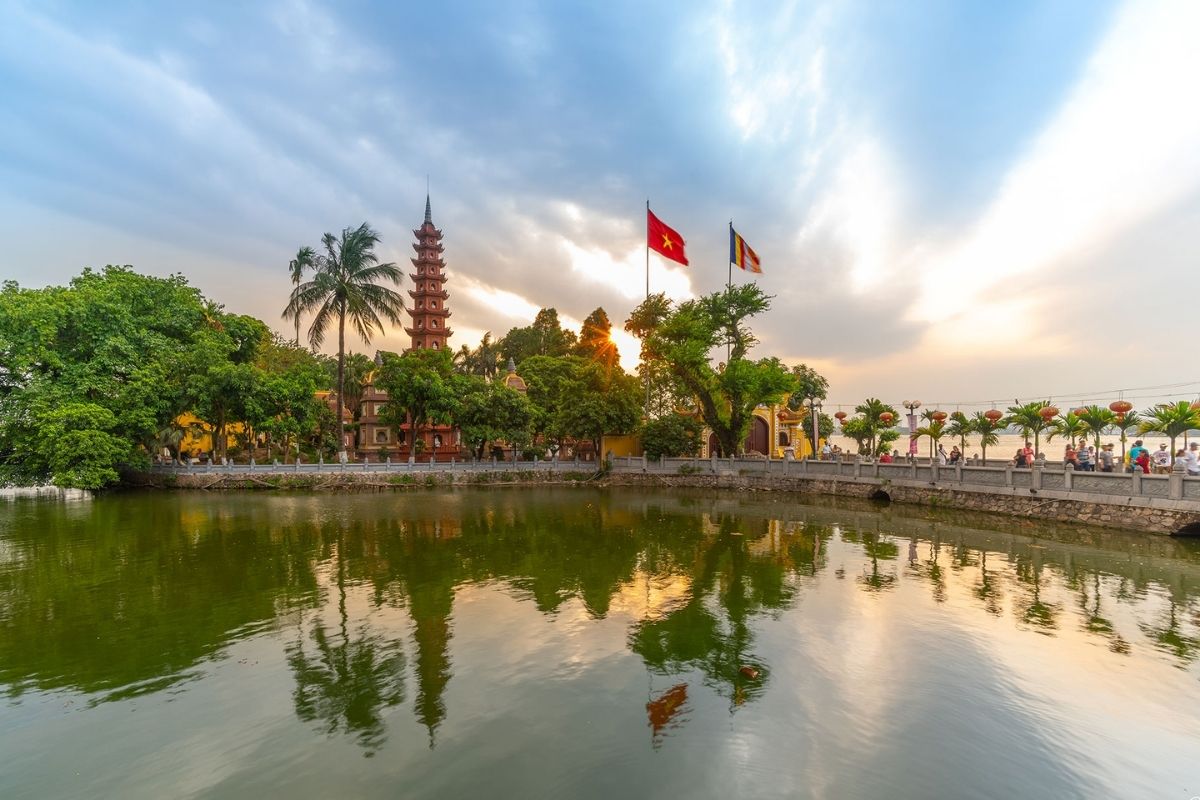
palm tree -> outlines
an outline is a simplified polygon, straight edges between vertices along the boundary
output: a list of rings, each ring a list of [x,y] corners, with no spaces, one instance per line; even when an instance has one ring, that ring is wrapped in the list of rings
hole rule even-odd
[[[1047,440],[1051,440],[1057,436],[1068,437],[1073,448],[1077,439],[1085,439],[1090,429],[1074,411],[1068,411],[1049,422]]]
[[[385,280],[399,286],[403,272],[393,263],[380,263],[375,249],[381,238],[364,221],[358,228],[344,228],[339,238],[327,232],[322,239],[325,252],[315,258],[315,273],[313,279],[295,287],[283,317],[291,319],[307,312],[315,313],[309,331],[310,345],[315,349],[323,343],[328,328],[336,321],[338,333],[337,409],[340,457],[345,460],[345,421],[341,412],[344,407],[345,371],[345,338],[347,321],[365,343],[369,345],[373,334],[384,330],[383,318],[395,325],[401,325],[404,301],[398,292],[380,284]]]
[[[916,428],[915,434],[918,438],[924,436],[929,437],[931,450],[931,459],[934,459],[934,449],[936,445],[947,432],[947,424],[943,421],[933,421],[927,425]]]
[[[1126,412],[1123,417],[1119,416],[1113,420],[1112,425],[1120,431],[1122,448],[1121,455],[1122,471],[1124,468],[1126,453],[1127,430],[1139,427],[1143,423],[1143,418],[1135,411]]]
[[[975,432],[974,421],[966,416],[962,411],[956,411],[950,414],[950,421],[946,427],[946,434],[959,439],[960,445],[964,458],[967,444],[966,440],[969,435]]]
[[[1008,408],[1008,416],[1005,421],[1007,425],[1015,425],[1020,429],[1027,442],[1031,433],[1034,438],[1034,454],[1040,453],[1040,433],[1049,426],[1049,421],[1041,416],[1040,411],[1050,404],[1045,401],[1035,401],[1022,405],[1016,405]]]
[[[1140,433],[1154,432],[1163,433],[1170,438],[1170,448],[1173,463],[1176,439],[1180,435],[1192,429],[1200,428],[1200,410],[1193,409],[1189,401],[1184,400],[1171,403],[1163,403],[1155,406],[1139,424],[1138,429]]]
[[[1100,436],[1104,430],[1115,423],[1116,419],[1115,413],[1108,409],[1094,404],[1083,407],[1084,413],[1078,415],[1081,422],[1093,437],[1097,453],[1101,448]]]
[[[870,446],[870,454],[873,456],[877,454],[877,439],[880,430],[892,427],[894,421],[900,417],[894,408],[875,398],[869,398],[855,408],[856,413],[862,414]],[[890,414],[892,422],[885,423],[881,418],[885,412]]]
[[[971,421],[972,430],[980,435],[983,461],[986,466],[986,447],[998,443],[997,431],[1005,427],[1006,423],[1001,419],[993,421],[985,416],[984,412],[976,412]]]
[[[302,280],[304,272],[313,268],[315,263],[315,252],[311,247],[305,246],[298,250],[295,258],[289,262],[290,273],[293,286],[293,297]],[[294,316],[295,332],[295,344],[298,348],[300,342],[301,314],[297,312]]]

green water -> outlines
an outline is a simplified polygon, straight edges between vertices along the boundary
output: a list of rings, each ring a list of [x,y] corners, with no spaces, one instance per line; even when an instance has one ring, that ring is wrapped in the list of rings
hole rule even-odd
[[[518,489],[346,495],[173,493],[117,495],[86,502],[20,501],[0,504],[0,798],[346,797],[455,797],[1189,798],[1200,795],[1200,552],[1190,543],[1125,533],[869,506],[810,506],[782,496]]]

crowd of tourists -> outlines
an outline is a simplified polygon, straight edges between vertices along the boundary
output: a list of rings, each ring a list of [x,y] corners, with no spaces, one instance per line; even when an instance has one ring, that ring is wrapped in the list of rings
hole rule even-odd
[[[1189,476],[1200,476],[1200,443],[1193,442],[1186,448],[1178,448],[1173,457],[1167,443],[1160,443],[1157,450],[1151,451],[1140,439],[1135,441],[1128,455],[1128,462],[1131,470],[1138,469],[1144,474],[1169,474],[1174,461],[1182,461]],[[1098,452],[1094,446],[1081,444],[1077,449],[1072,443],[1065,446],[1063,460],[1064,466],[1071,465],[1074,470],[1112,472],[1117,461],[1113,452],[1113,444],[1103,444]],[[1018,450],[1013,458],[1013,466],[1022,467],[1033,466],[1033,451],[1027,443],[1024,448]]]

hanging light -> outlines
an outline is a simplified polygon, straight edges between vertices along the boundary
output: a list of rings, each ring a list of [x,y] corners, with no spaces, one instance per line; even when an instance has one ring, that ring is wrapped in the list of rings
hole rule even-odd
[[[1109,409],[1116,414],[1119,420],[1123,420],[1126,414],[1133,409],[1132,403],[1124,400],[1118,400],[1109,404]]]
[[[997,423],[1004,415],[1000,410],[994,408],[984,412],[984,417],[993,423]]]
[[[839,424],[842,424],[847,417],[847,413],[840,410],[833,415],[837,420]]]
[[[880,421],[886,425],[890,425],[894,419],[894,415],[890,412],[884,412],[880,413],[879,417]]]
[[[1040,409],[1038,413],[1044,420],[1048,422],[1059,414],[1059,408],[1049,405]]]
[[[936,410],[931,415],[932,419],[936,422],[943,422],[947,419],[948,415],[945,411]]]

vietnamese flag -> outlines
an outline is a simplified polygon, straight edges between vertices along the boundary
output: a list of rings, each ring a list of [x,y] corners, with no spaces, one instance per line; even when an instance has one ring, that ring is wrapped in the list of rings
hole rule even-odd
[[[679,234],[660,220],[647,208],[647,243],[649,248],[669,259],[686,266],[688,262],[685,252],[685,242]]]

